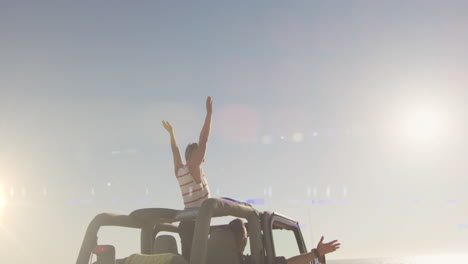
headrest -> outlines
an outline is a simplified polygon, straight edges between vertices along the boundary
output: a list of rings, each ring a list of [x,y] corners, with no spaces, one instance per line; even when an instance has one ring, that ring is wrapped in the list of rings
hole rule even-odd
[[[229,230],[215,230],[210,236],[208,241],[207,264],[240,264],[240,255],[239,250],[235,242],[234,234]]]
[[[154,242],[153,249],[153,253],[155,254],[168,253],[178,254],[178,251],[176,239],[171,235],[159,235],[161,236],[157,236]]]

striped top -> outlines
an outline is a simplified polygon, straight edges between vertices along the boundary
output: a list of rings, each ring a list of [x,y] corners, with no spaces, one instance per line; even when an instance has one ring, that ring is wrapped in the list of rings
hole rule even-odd
[[[189,171],[188,164],[183,167],[178,169],[176,178],[177,178],[181,192],[184,202],[184,209],[188,209],[197,208],[201,206],[202,202],[206,199],[210,197],[210,192],[208,184],[205,177],[202,177],[201,181],[198,185]]]

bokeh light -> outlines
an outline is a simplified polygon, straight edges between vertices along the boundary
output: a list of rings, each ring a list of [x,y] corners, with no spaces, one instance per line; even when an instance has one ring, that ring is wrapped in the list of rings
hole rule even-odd
[[[303,141],[304,139],[304,134],[300,132],[295,132],[294,134],[293,132],[292,138],[294,142],[298,143]]]

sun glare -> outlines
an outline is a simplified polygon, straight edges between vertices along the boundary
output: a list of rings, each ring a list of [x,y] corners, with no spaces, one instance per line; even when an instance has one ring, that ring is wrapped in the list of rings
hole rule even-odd
[[[0,217],[3,216],[4,210],[4,209],[7,205],[7,200],[5,198],[4,189],[2,184],[0,184]]]
[[[408,111],[403,126],[405,136],[412,140],[422,142],[427,142],[432,141],[438,138],[441,134],[443,126],[442,118],[440,114],[436,111],[432,109],[426,108],[419,108],[419,109]]]

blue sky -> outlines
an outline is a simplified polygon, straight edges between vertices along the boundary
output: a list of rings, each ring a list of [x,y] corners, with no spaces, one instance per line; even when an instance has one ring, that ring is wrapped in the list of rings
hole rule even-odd
[[[205,168],[214,196],[229,196],[240,200],[265,199],[259,209],[281,211],[309,226],[303,229],[309,249],[321,235],[342,240],[343,248],[331,258],[350,258],[459,253],[466,249],[468,214],[466,146],[467,96],[468,26],[467,1],[200,1],[196,3],[183,1],[3,1],[0,5],[0,189],[4,205],[0,214],[1,231],[10,242],[1,242],[10,262],[25,263],[28,256],[40,255],[50,263],[58,263],[55,254],[74,262],[86,226],[95,214],[105,211],[127,213],[142,206],[182,207],[172,168],[168,137],[159,122],[163,119],[172,122],[182,148],[190,141],[196,141],[203,121],[205,97],[211,95],[214,101],[213,127]],[[60,253],[42,241],[51,234],[66,245]],[[20,244],[40,244],[34,253],[21,254]],[[31,218],[43,224],[41,231],[30,228]],[[333,204],[311,205],[313,199],[330,200]],[[38,232],[33,238],[27,234]]]

